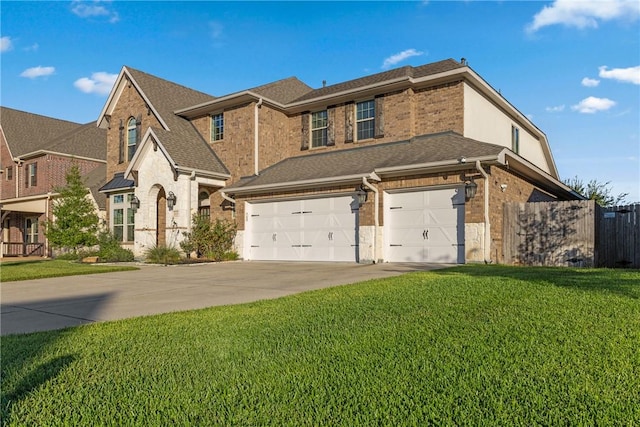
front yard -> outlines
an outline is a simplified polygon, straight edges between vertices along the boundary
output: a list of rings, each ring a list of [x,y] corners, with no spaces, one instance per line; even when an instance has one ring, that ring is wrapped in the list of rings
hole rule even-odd
[[[639,425],[640,417],[640,271],[621,270],[590,270],[488,266],[464,266],[456,268],[371,281],[256,303],[147,317],[57,331],[2,337],[2,423],[6,425],[346,425]]]
[[[136,270],[137,267],[122,265],[84,264],[77,262],[62,260],[34,260],[32,261],[6,261],[0,264],[0,282],[4,282],[37,279],[51,277],[58,277],[76,275],[81,275],[119,271]]]

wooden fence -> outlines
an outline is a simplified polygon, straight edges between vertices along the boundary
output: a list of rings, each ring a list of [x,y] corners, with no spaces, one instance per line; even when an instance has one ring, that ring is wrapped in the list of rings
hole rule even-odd
[[[605,267],[617,267],[640,268],[640,205],[601,208],[593,201],[577,201],[528,203],[507,203],[504,207],[503,230],[503,247],[504,263],[511,264],[556,266]]]
[[[599,214],[597,218],[596,249],[596,266],[601,267],[626,267],[640,269],[640,204],[607,208],[599,208]]]
[[[503,244],[504,262],[508,264],[559,266],[595,266],[595,215],[596,207],[594,201],[568,201],[564,202],[508,203],[504,205],[503,231]]]

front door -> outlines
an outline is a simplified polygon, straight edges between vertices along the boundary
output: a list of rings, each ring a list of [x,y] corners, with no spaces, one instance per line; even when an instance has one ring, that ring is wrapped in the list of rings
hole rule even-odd
[[[166,194],[164,190],[165,189],[161,189],[157,196],[156,211],[157,222],[156,233],[156,246],[159,247],[166,246],[166,220],[167,215]]]

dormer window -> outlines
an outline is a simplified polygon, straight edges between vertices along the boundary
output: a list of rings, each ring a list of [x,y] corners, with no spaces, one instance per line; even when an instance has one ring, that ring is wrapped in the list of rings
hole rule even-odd
[[[127,150],[128,156],[127,158],[130,162],[135,153],[137,145],[138,137],[137,132],[138,134],[137,123],[135,117],[131,117],[128,122],[127,127]]]

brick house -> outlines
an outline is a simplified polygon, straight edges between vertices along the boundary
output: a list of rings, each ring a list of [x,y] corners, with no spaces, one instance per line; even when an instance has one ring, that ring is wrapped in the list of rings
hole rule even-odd
[[[87,185],[90,189],[96,208],[105,217],[106,198],[96,190],[105,183],[106,169],[106,132],[91,123],[84,125],[20,111],[0,106],[0,213],[2,228],[0,235],[0,257],[10,255],[29,255],[48,256],[52,252],[45,237],[43,227],[51,212],[52,200],[56,197],[55,188],[66,185],[66,172],[74,164],[78,165]]]
[[[408,66],[313,90],[294,77],[217,98],[124,66],[97,121],[107,132],[107,184],[100,190],[108,196],[109,227],[139,256],[153,245],[177,245],[191,226],[192,214],[199,212],[218,218],[234,219],[238,226],[236,249],[245,260],[305,260],[366,262],[395,261],[460,263],[464,262],[502,262],[502,204],[507,201],[567,200],[580,197],[560,181],[546,135],[463,61],[446,60],[416,67]]]

